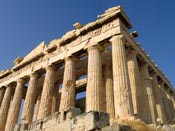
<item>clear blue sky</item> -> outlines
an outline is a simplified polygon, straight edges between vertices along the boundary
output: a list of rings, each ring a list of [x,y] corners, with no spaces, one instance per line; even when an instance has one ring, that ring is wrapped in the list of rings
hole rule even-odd
[[[0,3],[0,70],[12,67],[12,63],[14,59],[18,56],[25,56],[29,52],[42,41],[46,41],[47,43],[52,39],[61,37],[64,33],[72,29],[73,29],[72,24],[78,21],[84,24],[96,20],[96,15],[103,13],[104,10],[110,7],[117,5],[121,5],[124,9],[128,15],[133,25],[133,29],[138,31],[140,35],[138,39],[142,46],[168,77],[173,85],[174,87],[175,85],[175,32],[174,34],[175,28],[174,26],[175,22],[175,1],[171,0],[165,0],[167,1],[159,0],[61,0],[1,0]]]

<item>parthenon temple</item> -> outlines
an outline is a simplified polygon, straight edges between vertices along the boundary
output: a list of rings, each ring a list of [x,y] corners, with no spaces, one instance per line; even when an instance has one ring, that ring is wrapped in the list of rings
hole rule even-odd
[[[68,32],[60,38],[52,40],[49,44],[42,42],[28,54],[24,57],[18,57],[13,61],[14,65],[11,69],[7,69],[0,72],[0,131],[87,131],[109,131],[102,128],[112,125],[115,121],[130,120],[137,120],[142,121],[147,124],[169,124],[173,122],[175,118],[175,91],[167,78],[150,57],[135,39],[138,35],[137,31],[130,32],[132,26],[128,17],[120,6],[116,6],[105,11],[104,14],[98,16],[96,21],[83,25],[78,22],[73,25],[74,29]]]

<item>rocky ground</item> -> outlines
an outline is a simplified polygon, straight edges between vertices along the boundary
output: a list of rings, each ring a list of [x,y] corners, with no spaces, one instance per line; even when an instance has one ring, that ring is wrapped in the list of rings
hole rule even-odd
[[[111,125],[112,126],[105,127],[100,131],[175,131],[175,124],[167,125],[157,125],[159,126],[153,125],[149,125],[144,123],[144,122],[137,120],[132,120],[126,121],[127,120],[123,121],[117,122]]]

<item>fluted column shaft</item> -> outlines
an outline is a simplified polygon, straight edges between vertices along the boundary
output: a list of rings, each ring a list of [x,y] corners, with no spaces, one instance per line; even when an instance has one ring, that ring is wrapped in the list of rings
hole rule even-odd
[[[37,95],[36,106],[33,120],[36,121],[38,118],[39,108],[41,100],[41,93],[39,93],[38,97]]]
[[[162,98],[158,82],[157,78],[157,74],[154,73],[152,77],[154,79],[152,81],[153,89],[155,96],[155,101],[157,113],[157,118],[159,118],[162,125],[163,124],[166,122],[165,111],[164,110]]]
[[[14,131],[15,124],[17,124],[19,113],[22,99],[23,95],[24,81],[21,79],[20,78],[17,82],[17,85],[15,91],[14,97],[11,105],[10,108],[8,116],[7,121],[5,128],[5,131]]]
[[[61,101],[60,110],[66,110],[70,108],[71,107],[75,107],[76,96],[75,95],[75,81],[76,83],[75,78],[75,59],[73,58],[66,58],[65,61],[65,67],[64,71],[63,86],[61,96]]]
[[[114,96],[115,114],[115,115],[118,119],[119,117],[124,118],[133,115],[133,105],[132,101],[130,85],[129,78],[127,63],[126,56],[125,44],[123,35],[120,35],[112,37],[111,41],[112,43],[112,54],[113,72],[113,80]]]
[[[56,73],[55,68],[56,67],[50,66],[46,68],[46,73],[45,77],[44,84],[41,97],[41,101],[39,109],[38,119],[41,119],[50,115],[51,114],[52,104],[52,99],[54,90],[55,78]]]
[[[24,106],[21,121],[22,119],[22,124],[30,124],[32,121],[33,116],[34,112],[34,109],[37,92],[38,80],[38,74],[36,73],[34,73],[30,75],[30,79],[29,84],[27,91],[26,98],[24,104]]]
[[[145,104],[144,108],[146,109],[147,107],[147,110],[143,113],[145,113],[144,116],[147,122],[150,123],[156,123],[156,112],[155,99],[153,93],[151,80],[150,75],[148,69],[148,64],[146,63],[144,63],[141,67],[142,82],[143,86],[143,91],[147,91],[144,93],[146,93],[145,100],[144,99]]]
[[[175,111],[175,94],[172,94],[171,99],[172,97],[173,106]]]
[[[1,108],[1,103],[2,103],[5,91],[5,89],[1,87],[0,90],[0,106]]]
[[[171,118],[170,118],[172,121],[175,116],[175,111],[173,106],[173,102],[171,98],[170,94],[167,89],[166,94],[166,96],[168,101],[170,114],[171,114]]]
[[[5,92],[4,98],[2,102],[2,104],[0,110],[0,131],[4,131],[6,122],[7,120],[8,113],[9,109],[12,96],[11,97],[12,93],[12,87],[11,86],[7,86]]]
[[[59,111],[59,103],[60,105],[59,101],[60,97],[59,99],[59,83],[56,83],[55,85],[53,98],[52,99],[52,113],[54,113],[58,111]]]
[[[170,121],[172,116],[171,115],[171,111],[169,106],[169,102],[167,98],[165,90],[164,91],[165,87],[163,80],[160,84],[161,92],[162,99],[165,112],[166,117],[166,121],[169,122]]]
[[[131,50],[131,48],[128,52],[127,59],[128,69],[130,82],[131,90],[133,105],[134,110],[134,114],[136,114],[139,118],[142,112],[141,109],[142,103],[141,99],[140,99],[142,95],[141,86],[141,82],[139,69],[136,55],[137,54],[136,50]]]
[[[114,102],[114,96],[113,85],[112,70],[112,66],[110,64],[106,64],[105,67],[105,78],[106,92],[106,112],[109,113],[110,117],[113,118],[115,117]]]
[[[101,109],[102,104],[100,100],[102,93],[101,94],[102,82],[102,68],[101,57],[99,49],[99,46],[93,46],[88,48],[88,77],[86,93],[86,112],[93,111],[100,111]]]

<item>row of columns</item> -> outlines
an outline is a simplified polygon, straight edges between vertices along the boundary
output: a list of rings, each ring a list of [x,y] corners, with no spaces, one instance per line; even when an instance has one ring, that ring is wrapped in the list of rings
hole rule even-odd
[[[30,79],[26,95],[22,114],[21,119],[21,123],[24,124],[29,124],[34,120],[42,119],[45,117],[49,116],[50,114],[58,109],[58,97],[59,90],[58,85],[55,85],[55,81],[57,69],[53,66],[50,66],[46,68],[46,72],[45,77],[42,93],[37,96],[38,92],[38,88],[39,76],[37,73],[33,73],[30,75]],[[0,130],[11,131],[13,131],[15,124],[17,124],[20,108],[23,95],[23,90],[25,82],[21,79],[20,78],[17,82],[16,88],[15,89],[15,93],[12,101],[12,92],[13,88],[11,86],[7,86],[0,110]],[[66,58],[65,62],[64,81],[63,79],[62,97],[64,101],[61,101],[61,105],[60,106],[62,111],[74,106],[75,106],[75,60],[70,58]],[[34,113],[34,108],[35,108],[35,112]],[[35,106],[35,102],[36,102],[36,106]]]
[[[175,107],[174,98],[170,95],[162,91],[163,87],[159,87],[156,73],[154,73],[151,79],[147,64],[143,62],[140,66],[137,60],[137,52],[133,49],[126,51],[124,35],[117,35],[119,36],[114,36],[109,40],[112,44],[112,65],[106,63],[105,68],[104,74],[105,78],[105,85],[103,82],[103,75],[102,68],[101,53],[103,50],[99,45],[88,47],[88,78],[86,90],[86,111],[104,111],[104,104],[102,100],[103,95],[105,91],[106,105],[105,110],[111,115],[109,116],[122,119],[126,119],[135,115],[149,123],[156,123],[158,117],[163,124],[166,121],[171,119],[174,112],[174,105]],[[42,119],[48,116],[53,112],[58,110],[58,90],[56,82],[56,72],[58,71],[56,67],[52,65],[46,68],[45,80],[43,86],[42,93],[38,93],[38,87],[39,76],[36,72],[31,74],[27,92],[24,104],[21,120],[22,124],[29,124],[34,120]],[[25,82],[21,78],[17,82],[13,99],[12,98],[13,89],[11,85],[7,86],[5,92],[3,87],[0,92],[0,130],[11,131],[13,130],[15,125],[17,122],[21,103],[23,95],[23,90]],[[76,75],[75,66],[77,59],[71,57],[65,58],[65,65],[63,83],[62,93],[61,94],[60,111],[63,111],[75,106],[76,96],[75,89]],[[165,108],[164,103],[168,107],[172,108]]]
[[[17,124],[19,113],[21,105],[21,103],[23,95],[24,81],[21,79],[20,78],[17,82],[17,83],[14,95],[13,100],[10,107],[8,115],[7,120],[5,127],[5,131],[13,131],[14,129],[15,124]],[[2,109],[4,107],[1,107],[1,111]],[[5,102],[5,99],[4,100]]]
[[[165,100],[168,100],[168,97],[163,97],[168,92],[164,91],[161,92],[161,90],[164,90],[164,83],[158,83],[158,77],[156,73],[154,71],[151,75],[150,73],[148,69],[149,69],[149,67],[147,63],[141,63],[140,65],[138,64],[136,56],[137,52],[134,50],[130,51],[130,49],[127,57],[128,59],[128,65],[130,81],[132,94],[132,98],[134,107],[134,114],[137,114],[138,118],[142,119],[148,123],[157,123],[158,121],[163,124],[169,121],[173,120],[174,114],[175,114],[173,104],[173,97],[169,96],[169,100],[171,97],[171,101],[169,101],[169,105]],[[169,118],[165,118],[169,115],[170,113]],[[168,109],[167,113],[164,111]],[[161,87],[158,86],[161,85]]]

